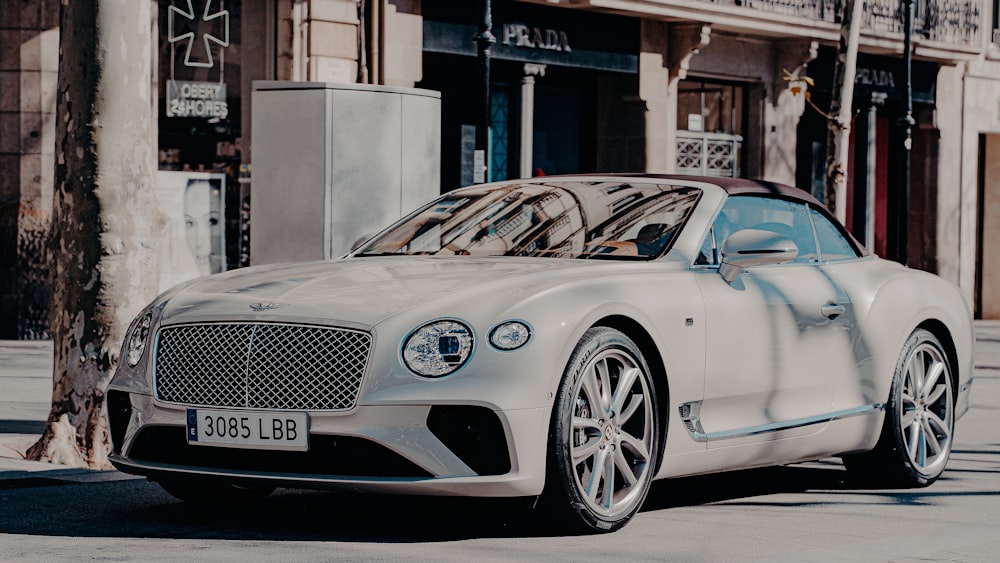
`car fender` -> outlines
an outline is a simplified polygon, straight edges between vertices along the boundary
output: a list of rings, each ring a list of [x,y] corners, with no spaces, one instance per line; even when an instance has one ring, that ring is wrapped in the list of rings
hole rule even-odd
[[[648,274],[625,275],[615,280],[613,284],[596,284],[584,281],[568,284],[537,295],[510,311],[515,316],[529,310],[540,317],[565,318],[565,326],[551,326],[552,330],[560,329],[560,346],[548,375],[547,389],[553,400],[573,351],[584,334],[593,326],[602,325],[623,329],[642,348],[656,380],[661,412],[667,417],[665,438],[672,452],[701,450],[705,447],[688,438],[676,406],[685,402],[702,400],[704,391],[705,329],[705,307],[694,277],[686,272],[664,276]],[[580,295],[588,292],[617,296],[612,300],[587,300],[589,307],[580,307]],[[648,337],[647,346],[643,345],[630,328],[644,331]],[[566,309],[576,309],[571,318],[566,316]],[[649,295],[661,295],[659,299],[644,299]]]
[[[884,404],[888,399],[896,366],[903,348],[913,331],[922,326],[931,328],[933,333],[944,329],[947,333],[938,335],[945,347],[949,348],[948,338],[953,346],[952,369],[957,383],[956,394],[972,380],[972,348],[974,340],[971,316],[968,305],[954,285],[934,275],[912,270],[902,270],[899,274],[888,276],[876,289],[867,303],[854,303],[860,329],[860,341],[854,345],[868,351],[868,366],[859,366],[868,377],[868,388],[863,390],[865,401]],[[850,396],[841,395],[838,402],[846,404],[851,400]],[[956,409],[956,416],[965,411]],[[866,356],[862,351],[858,357]]]

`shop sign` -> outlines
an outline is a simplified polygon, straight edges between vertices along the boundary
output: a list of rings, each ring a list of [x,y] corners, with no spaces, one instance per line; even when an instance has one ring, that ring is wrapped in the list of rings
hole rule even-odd
[[[219,46],[220,50],[230,45],[229,34],[229,10],[222,9],[211,14],[212,0],[206,0],[203,16],[196,13],[191,0],[187,0],[187,9],[172,5],[168,9],[168,29],[167,40],[172,46],[176,43],[182,43],[185,50],[184,65],[190,67],[214,68],[214,62],[211,46],[212,42]],[[208,61],[194,61],[191,56],[195,46],[204,44],[204,53],[202,57]],[[207,34],[202,31],[207,25],[210,30]],[[199,31],[200,35],[196,35],[195,29]],[[181,20],[177,21],[178,16]]]
[[[549,50],[563,52],[571,52],[567,32],[553,29],[546,29],[515,23],[515,24],[503,24],[502,43],[507,46]]]
[[[884,69],[863,67],[859,66],[856,71],[855,85],[863,85],[878,90],[891,90],[895,89],[894,72]]]
[[[226,119],[228,115],[228,105],[226,101],[226,87],[224,83],[201,82],[171,80],[167,81],[166,107],[166,113],[168,117],[193,117]]]

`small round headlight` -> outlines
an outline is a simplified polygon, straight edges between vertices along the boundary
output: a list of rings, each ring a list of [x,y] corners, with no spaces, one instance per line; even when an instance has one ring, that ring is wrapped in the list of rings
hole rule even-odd
[[[531,338],[531,329],[525,322],[512,320],[501,323],[492,329],[489,335],[489,341],[492,346],[499,350],[506,351],[512,351],[520,348],[527,344]]]
[[[442,377],[455,372],[463,366],[471,355],[473,347],[473,335],[471,329],[463,323],[452,320],[439,320],[424,325],[414,331],[405,341],[403,345],[402,355],[405,366],[418,375],[426,377]]]
[[[138,319],[134,325],[128,337],[127,344],[127,353],[126,360],[129,367],[135,367],[139,362],[143,353],[149,333],[151,322],[152,313],[147,312]]]

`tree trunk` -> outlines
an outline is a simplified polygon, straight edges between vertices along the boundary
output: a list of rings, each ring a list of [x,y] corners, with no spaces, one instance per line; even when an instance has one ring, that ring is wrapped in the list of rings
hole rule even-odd
[[[43,437],[27,451],[29,458],[79,466],[108,467],[109,438],[103,410],[105,388],[118,362],[122,340],[132,317],[156,294],[157,246],[163,222],[155,192],[151,100],[151,0],[75,0],[62,3],[60,18],[60,51],[57,112],[55,184],[49,258],[53,292],[51,330],[54,346],[54,362],[52,407]]]
[[[857,0],[844,0],[840,39],[835,67],[827,142],[827,160],[825,192],[825,203],[842,224],[846,224],[846,181],[849,147],[857,56],[859,44],[862,12],[865,2]]]

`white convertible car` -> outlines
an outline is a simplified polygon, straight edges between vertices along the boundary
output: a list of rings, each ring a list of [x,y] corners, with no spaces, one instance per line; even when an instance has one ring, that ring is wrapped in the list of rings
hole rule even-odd
[[[122,471],[148,476],[176,497],[190,501],[245,500],[265,495],[278,486],[419,494],[538,498],[559,522],[582,531],[610,531],[625,525],[641,506],[652,480],[839,456],[851,472],[889,487],[926,486],[942,475],[953,445],[955,421],[969,408],[973,337],[969,307],[952,283],[869,255],[810,195],[790,187],[759,181],[671,176],[603,175],[518,180],[455,190],[400,220],[338,260],[248,268],[205,278],[168,290],[140,313],[129,330],[107,400],[114,464]]]

